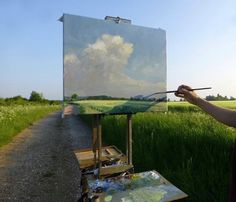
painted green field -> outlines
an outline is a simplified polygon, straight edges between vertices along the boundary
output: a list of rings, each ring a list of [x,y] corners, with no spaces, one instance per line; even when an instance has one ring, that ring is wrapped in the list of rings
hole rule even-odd
[[[60,105],[13,105],[9,106],[0,106],[0,146],[1,146],[10,142],[13,137],[22,130],[30,125],[37,120],[52,112],[60,109]]]
[[[138,112],[153,111],[162,111],[166,110],[166,104],[165,102],[161,102],[157,103],[158,102],[144,101],[124,100],[83,100],[79,101],[76,101],[72,103],[78,105],[78,113],[85,114],[101,114],[99,113],[108,114],[113,114],[132,113]]]
[[[236,137],[236,130],[219,123],[196,107],[185,102],[172,102],[168,104],[169,111],[156,113],[139,113],[133,116],[133,162],[135,166],[135,172],[144,171],[154,169],[158,171],[171,182],[189,195],[186,201],[203,202],[216,201],[223,202],[228,201],[229,189],[229,182],[231,170],[230,164],[232,145]],[[106,144],[115,145],[125,152],[126,117],[120,115],[118,116],[105,116],[102,122],[103,126],[103,140]],[[236,109],[236,102],[218,102],[214,104],[234,109]]]

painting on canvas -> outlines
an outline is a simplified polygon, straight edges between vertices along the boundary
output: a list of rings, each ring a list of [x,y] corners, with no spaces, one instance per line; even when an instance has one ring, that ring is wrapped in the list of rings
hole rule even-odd
[[[66,14],[63,14],[63,44],[64,62],[63,81],[64,101],[72,103],[76,106],[78,114],[121,114],[151,111],[162,111],[166,110],[166,94],[154,94],[157,92],[166,90],[166,34],[164,30],[160,29],[149,28],[123,23],[117,23],[110,21],[96,19]]]

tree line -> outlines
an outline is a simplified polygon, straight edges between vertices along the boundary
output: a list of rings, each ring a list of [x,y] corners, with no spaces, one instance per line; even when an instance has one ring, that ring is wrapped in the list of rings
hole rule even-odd
[[[0,105],[20,105],[37,104],[43,104],[56,105],[61,104],[61,101],[57,100],[49,100],[45,98],[44,98],[43,94],[35,91],[32,91],[30,95],[29,99],[25,98],[20,95],[14,96],[15,97],[5,98],[0,98]]]
[[[232,96],[226,97],[228,96],[223,96],[219,94],[215,95],[217,96],[213,95],[209,95],[205,97],[205,100],[210,101],[232,101],[236,100],[236,98]],[[184,101],[186,100],[182,98],[178,101]],[[166,100],[169,101],[170,101],[170,99]],[[174,101],[176,101],[175,99]]]
[[[232,96],[229,97],[220,95],[220,94],[215,95],[217,96],[211,95],[209,95],[205,97],[206,100],[211,101],[223,101],[236,100],[236,98],[235,98]]]

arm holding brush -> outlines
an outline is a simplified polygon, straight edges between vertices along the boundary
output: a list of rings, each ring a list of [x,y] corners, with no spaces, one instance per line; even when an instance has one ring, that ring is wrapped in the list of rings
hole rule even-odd
[[[191,87],[184,85],[180,85],[175,95],[182,98],[183,98],[189,102],[201,108],[202,109],[217,120],[218,121],[232,127],[235,127],[236,129],[236,111],[234,110],[226,109],[215,105],[201,98],[193,91],[191,91]]]

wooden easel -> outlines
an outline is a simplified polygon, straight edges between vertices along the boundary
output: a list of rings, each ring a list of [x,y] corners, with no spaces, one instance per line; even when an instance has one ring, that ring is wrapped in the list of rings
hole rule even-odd
[[[124,172],[128,170],[133,168],[132,159],[132,114],[127,114],[127,124],[126,143],[126,164],[120,165],[115,166],[110,168],[103,168],[101,159],[102,155],[102,126],[101,122],[104,115],[100,114],[97,114],[93,115],[93,125],[92,129],[93,143],[94,163],[94,168],[98,168],[98,178],[101,178],[102,175],[111,174],[122,172]]]

